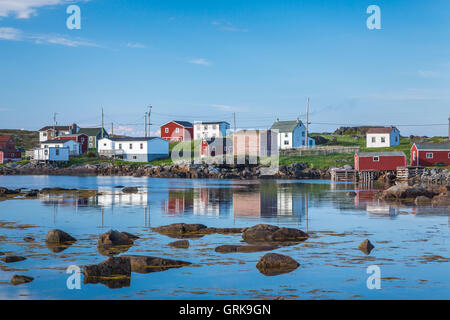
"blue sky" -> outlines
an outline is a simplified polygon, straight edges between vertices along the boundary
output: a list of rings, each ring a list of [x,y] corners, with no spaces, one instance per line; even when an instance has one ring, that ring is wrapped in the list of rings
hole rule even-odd
[[[398,125],[402,135],[447,135],[450,104],[450,1],[307,1],[163,0],[159,1],[117,0],[66,1],[62,0],[0,0],[0,128],[36,129],[52,123],[53,112],[57,112],[58,124],[77,123],[86,127],[100,124],[100,108],[104,107],[106,128],[114,121],[115,132],[133,135],[143,135],[144,114],[147,105],[152,104],[152,131],[156,133],[158,126],[170,120],[225,120],[231,123],[235,111],[238,128],[268,128],[274,120],[305,119],[306,97],[311,99],[311,132],[332,131],[342,125]],[[81,30],[69,30],[66,26],[66,8],[74,2],[81,8]],[[381,8],[381,30],[369,30],[366,26],[366,8],[373,3]]]

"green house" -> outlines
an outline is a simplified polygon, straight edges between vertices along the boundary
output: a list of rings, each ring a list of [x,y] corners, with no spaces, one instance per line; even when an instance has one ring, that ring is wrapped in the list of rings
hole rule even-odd
[[[87,135],[88,137],[88,149],[97,149],[98,147],[98,140],[102,139],[102,130],[103,132],[103,138],[109,138],[109,134],[107,132],[104,128],[80,128],[78,133],[82,133]]]

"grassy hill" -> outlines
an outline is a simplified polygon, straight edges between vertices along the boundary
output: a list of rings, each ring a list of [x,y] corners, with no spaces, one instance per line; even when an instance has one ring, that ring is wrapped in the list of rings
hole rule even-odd
[[[39,144],[39,133],[36,131],[19,130],[11,129],[0,129],[0,136],[13,136],[15,140],[17,149],[18,148],[24,148],[26,151],[35,147]]]

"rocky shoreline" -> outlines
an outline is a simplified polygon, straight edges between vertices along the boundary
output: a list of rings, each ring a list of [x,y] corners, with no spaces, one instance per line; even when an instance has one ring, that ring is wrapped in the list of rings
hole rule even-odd
[[[61,167],[55,164],[35,164],[31,163],[23,164],[11,163],[4,166],[0,167],[0,175],[48,175],[71,176],[122,176],[168,178],[207,179],[324,179],[331,179],[331,169],[308,168],[306,164],[300,163],[294,163],[287,165],[280,165],[277,172],[272,175],[265,175],[263,170],[267,168],[260,165],[227,165],[193,164],[153,165],[128,164],[120,165],[115,165],[109,162],[103,162],[96,164],[78,164],[67,167]],[[426,168],[422,175],[412,178],[407,182],[411,184],[450,185],[450,169]],[[386,173],[379,176],[377,181],[386,185],[392,185],[398,182],[394,173]],[[344,169],[351,169],[352,167],[348,165]]]

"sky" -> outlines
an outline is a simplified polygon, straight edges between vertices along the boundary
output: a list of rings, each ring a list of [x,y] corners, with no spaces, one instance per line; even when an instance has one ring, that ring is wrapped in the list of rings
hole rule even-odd
[[[109,130],[114,122],[114,133],[140,136],[144,131],[144,114],[152,104],[151,131],[156,136],[160,125],[172,120],[201,121],[228,121],[233,126],[235,112],[237,128],[269,128],[276,119],[306,121],[306,99],[310,98],[310,132],[330,132],[341,126],[370,125],[397,125],[402,135],[447,136],[450,107],[450,1],[381,0],[361,1],[211,0],[0,0],[0,128],[36,130],[44,126],[53,124],[53,114],[57,112],[57,122],[61,125],[76,123],[81,126],[92,127],[100,125],[103,107],[105,128]],[[81,10],[81,29],[68,29],[66,22],[70,15],[65,10],[75,3]],[[366,11],[369,5],[377,5],[380,9],[381,29],[369,30],[365,21],[371,16]]]

